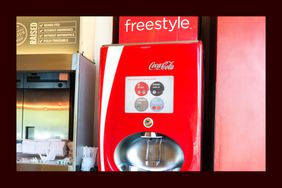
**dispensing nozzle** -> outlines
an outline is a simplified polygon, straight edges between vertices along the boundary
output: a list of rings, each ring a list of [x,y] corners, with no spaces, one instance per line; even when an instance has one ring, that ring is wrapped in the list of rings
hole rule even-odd
[[[145,132],[143,137],[142,135],[141,137],[146,139],[146,145],[145,161],[145,165],[148,166],[157,166],[160,164],[161,158],[161,152],[162,136],[156,136],[158,135],[154,132]]]
[[[162,136],[156,136],[158,135],[154,132],[145,132],[143,136],[140,137],[143,138],[162,138]]]

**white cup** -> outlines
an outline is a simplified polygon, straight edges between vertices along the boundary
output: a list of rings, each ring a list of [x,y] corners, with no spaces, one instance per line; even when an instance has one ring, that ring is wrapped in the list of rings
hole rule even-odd
[[[81,171],[90,171],[91,168],[94,167],[94,162],[92,157],[84,157],[82,160]]]

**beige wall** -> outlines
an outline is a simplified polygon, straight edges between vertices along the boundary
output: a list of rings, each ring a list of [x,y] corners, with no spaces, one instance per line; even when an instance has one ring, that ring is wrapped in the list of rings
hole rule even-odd
[[[102,45],[107,44],[112,44],[113,17],[102,17],[98,16],[100,17],[81,17],[80,20],[80,43],[79,50],[81,53],[84,52],[84,56],[89,59],[95,62],[96,66],[96,80],[92,83],[96,85],[95,90],[95,102],[94,123],[94,131],[93,135],[94,139],[93,142],[94,146],[98,146],[98,133],[97,129],[98,125],[98,96],[99,71],[100,49]]]
[[[80,17],[80,37],[79,52],[84,53],[84,56],[93,61],[94,59],[95,41],[95,35],[96,21],[96,17]]]

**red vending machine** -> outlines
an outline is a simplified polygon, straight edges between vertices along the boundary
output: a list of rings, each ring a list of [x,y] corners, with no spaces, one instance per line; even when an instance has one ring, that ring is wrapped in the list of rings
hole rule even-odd
[[[100,171],[200,171],[201,130],[202,82],[202,45],[201,41],[183,41],[181,42],[162,43],[148,44],[144,43],[123,45],[123,44],[103,46],[101,50],[100,72],[99,111],[99,164],[98,166]]]

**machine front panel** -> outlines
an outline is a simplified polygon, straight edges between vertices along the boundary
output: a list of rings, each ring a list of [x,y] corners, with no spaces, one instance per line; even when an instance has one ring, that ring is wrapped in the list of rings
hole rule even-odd
[[[124,47],[116,46],[103,47],[101,53],[107,57],[100,58],[106,60],[101,62],[101,80],[100,101],[99,138],[101,167],[100,170],[113,171],[121,170],[115,165],[114,158],[114,153],[118,144],[129,136],[134,134],[150,132],[165,135],[180,147],[184,154],[184,161],[181,170],[190,170],[193,162],[197,167],[193,170],[199,170],[199,149],[200,137],[201,83],[201,42],[188,44],[174,44],[123,46]],[[116,68],[111,74],[107,73],[109,65]],[[105,84],[105,79],[113,81]],[[108,91],[108,98],[106,103],[105,96]],[[119,51],[118,55],[114,54],[115,49]],[[104,111],[104,115],[100,114]]]

